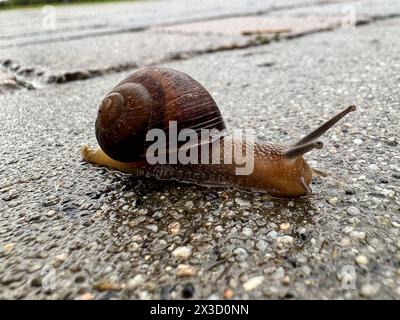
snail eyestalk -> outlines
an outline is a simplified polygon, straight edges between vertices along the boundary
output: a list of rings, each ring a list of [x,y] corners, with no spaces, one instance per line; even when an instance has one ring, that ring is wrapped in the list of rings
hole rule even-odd
[[[335,124],[339,121],[350,112],[356,111],[356,107],[355,105],[351,105],[346,109],[335,116],[323,124],[318,128],[299,141],[295,144],[294,143],[294,147],[306,144],[315,140],[320,137]]]
[[[303,155],[308,152],[314,149],[320,149],[323,147],[323,143],[321,141],[317,141],[315,142],[310,142],[302,145],[296,146],[293,147],[283,153],[284,157],[289,159],[294,158],[300,155]]]

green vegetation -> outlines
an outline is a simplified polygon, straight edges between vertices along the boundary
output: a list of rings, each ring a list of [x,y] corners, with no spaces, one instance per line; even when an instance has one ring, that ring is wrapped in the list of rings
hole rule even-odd
[[[40,6],[48,4],[56,5],[61,4],[61,5],[66,4],[93,3],[96,2],[111,2],[122,1],[120,0],[10,0],[3,2],[5,0],[0,0],[0,10],[3,9],[19,8],[28,7],[33,7]]]

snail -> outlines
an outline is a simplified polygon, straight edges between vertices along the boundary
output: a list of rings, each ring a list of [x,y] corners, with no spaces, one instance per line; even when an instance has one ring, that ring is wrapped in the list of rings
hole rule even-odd
[[[178,131],[189,128],[198,133],[201,128],[223,133],[214,136],[204,150],[210,153],[205,157],[221,160],[228,154],[226,147],[230,142],[234,148],[246,146],[246,141],[233,137],[225,132],[226,127],[218,107],[212,97],[202,85],[185,73],[166,68],[155,67],[142,69],[131,74],[116,86],[103,100],[99,108],[95,126],[97,140],[101,148],[91,149],[85,144],[81,151],[84,160],[90,163],[141,176],[152,177],[161,180],[172,180],[210,186],[224,186],[254,192],[263,192],[275,197],[299,197],[311,194],[310,184],[314,174],[324,175],[324,173],[310,167],[302,156],[310,150],[323,148],[323,143],[317,139],[348,113],[357,110],[354,105],[348,107],[289,148],[279,145],[255,143],[250,152],[254,160],[253,169],[250,174],[236,174],[236,167],[235,163],[153,163],[149,162],[146,156],[152,145],[145,137],[153,129],[167,133],[173,122]],[[185,146],[179,143],[175,149],[170,145],[160,152],[170,156]],[[220,148],[217,154],[209,152],[216,141]],[[194,146],[185,147],[189,149]]]

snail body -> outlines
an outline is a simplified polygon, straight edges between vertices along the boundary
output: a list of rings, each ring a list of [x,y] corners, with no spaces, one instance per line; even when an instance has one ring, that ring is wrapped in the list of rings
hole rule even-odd
[[[103,100],[99,108],[96,124],[96,136],[101,148],[93,150],[84,145],[81,156],[88,162],[140,176],[156,178],[162,180],[176,180],[180,182],[211,186],[222,186],[257,192],[263,192],[278,197],[298,197],[311,193],[309,186],[314,174],[319,172],[311,168],[302,156],[314,148],[322,148],[322,142],[315,140],[348,113],[355,110],[355,106],[351,106],[337,115],[288,149],[278,145],[253,143],[251,149],[246,149],[253,160],[253,170],[248,174],[237,174],[235,162],[228,163],[223,162],[228,152],[225,147],[229,145],[241,150],[251,144],[246,140],[225,134],[226,127],[216,103],[204,87],[191,77],[181,72],[165,68],[145,68],[130,75],[115,87]],[[222,134],[214,136],[214,142],[206,145],[208,162],[195,161],[195,163],[149,163],[146,154],[151,144],[146,138],[148,131],[154,129],[168,133],[172,121],[176,123],[177,130],[191,129],[200,136],[201,130],[208,129]],[[173,146],[168,135],[168,141],[163,151],[169,156],[176,154],[184,145]],[[211,145],[218,146],[216,153],[211,149]],[[187,149],[197,148],[199,145],[190,145]]]

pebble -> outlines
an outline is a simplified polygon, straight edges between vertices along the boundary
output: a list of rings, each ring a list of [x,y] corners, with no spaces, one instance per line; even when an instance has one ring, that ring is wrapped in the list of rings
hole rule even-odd
[[[140,286],[145,282],[146,278],[145,276],[141,274],[137,274],[131,279],[127,282],[127,285],[128,289],[134,289]]]
[[[192,248],[188,246],[181,246],[183,247],[178,247],[172,251],[172,255],[177,258],[184,258],[184,259],[189,257],[190,256],[192,252]]]
[[[354,228],[355,227],[349,226],[344,226],[346,227],[342,228],[342,232],[348,234],[352,232],[353,232]]]
[[[142,300],[150,300],[150,296],[149,292],[145,291],[142,291],[138,293],[139,295],[139,299]]]
[[[360,214],[360,210],[357,208],[353,206],[348,208],[347,209],[346,211],[351,215],[358,215]]]
[[[359,145],[361,145],[363,142],[361,139],[357,138],[353,140],[353,143]]]
[[[226,289],[224,292],[224,298],[229,300],[233,298],[232,297],[234,296],[234,294],[233,290],[229,289]],[[400,290],[400,287],[399,288]]]
[[[290,283],[290,277],[288,276],[284,276],[281,281],[283,285],[289,285]]]
[[[396,228],[400,228],[400,223],[398,223],[394,221],[391,222],[393,227]]]
[[[355,259],[355,262],[356,260],[357,264],[362,265],[367,265],[368,263],[368,258],[363,255],[358,255]]]
[[[252,229],[249,227],[245,227],[242,229],[242,233],[246,236],[251,237],[253,233]]]
[[[262,276],[256,276],[251,278],[244,283],[243,284],[243,288],[246,292],[251,291],[255,289],[263,283],[264,279],[264,277]]]
[[[348,238],[343,238],[340,243],[340,246],[345,247],[349,246],[351,243],[350,239]]]
[[[366,233],[362,231],[354,231],[350,232],[350,237],[355,240],[364,240],[366,237]]]
[[[67,256],[66,254],[60,254],[55,256],[53,262],[53,266],[58,267],[60,265],[66,260]]]
[[[179,264],[176,269],[176,276],[179,277],[192,277],[196,275],[196,270],[193,266],[185,264]]]
[[[8,253],[10,253],[13,249],[15,245],[14,243],[7,243],[9,244],[5,244],[3,247],[4,251]]]
[[[151,225],[147,225],[146,228],[147,229],[155,233],[158,231],[158,226],[154,224],[149,224]]]
[[[250,206],[250,202],[246,200],[239,198],[235,198],[235,200],[236,204],[240,207],[248,207]]]
[[[28,272],[32,273],[37,271],[41,269],[43,266],[40,264],[35,264],[33,265],[28,268]]]
[[[256,248],[261,251],[265,251],[267,249],[268,243],[265,241],[261,239],[257,241],[256,244]]]
[[[184,206],[189,209],[192,209],[194,205],[193,202],[194,201],[187,201]]]
[[[172,235],[175,235],[179,233],[181,226],[179,222],[173,222],[169,224],[167,228],[169,233]]]
[[[142,215],[140,216],[146,215],[148,214],[148,210],[146,209],[140,209],[134,212],[138,215]]]
[[[276,239],[278,237],[278,233],[277,232],[273,230],[274,231],[271,231],[266,235],[272,239]]]
[[[241,262],[246,260],[248,256],[248,252],[244,248],[238,247],[233,250],[233,254],[234,254],[237,261]]]
[[[361,295],[367,298],[371,298],[375,296],[379,291],[380,289],[380,285],[378,284],[364,284],[361,289]]]
[[[99,291],[118,291],[122,289],[121,285],[110,280],[101,280],[94,285],[94,289],[98,290]]]
[[[328,203],[332,205],[336,205],[338,202],[338,198],[336,197],[334,197],[330,199],[329,198]]]
[[[285,231],[287,231],[290,227],[291,226],[290,223],[284,223],[280,224],[280,230]]]
[[[78,296],[76,300],[93,300],[94,298],[93,294],[89,293],[85,293],[83,294],[79,296]]]
[[[293,237],[292,237],[288,235],[283,235],[285,236],[281,236],[276,239],[278,246],[282,247],[283,246],[288,245],[293,243],[294,241]]]
[[[375,164],[370,164],[368,167],[369,170],[374,172],[380,170],[380,168]]]
[[[56,211],[54,210],[50,210],[46,212],[46,216],[49,217],[53,217],[56,213]]]

